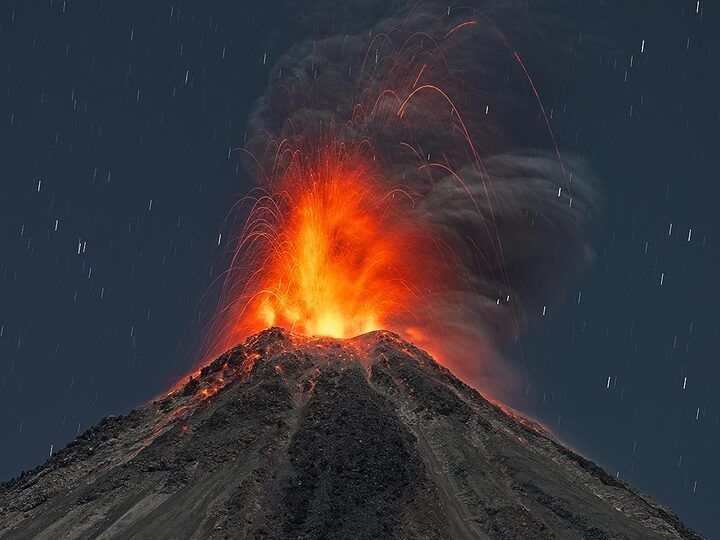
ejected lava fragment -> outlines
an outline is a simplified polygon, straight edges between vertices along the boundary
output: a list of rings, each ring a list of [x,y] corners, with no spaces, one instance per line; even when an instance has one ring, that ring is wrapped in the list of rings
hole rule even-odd
[[[307,338],[275,328],[259,333],[217,359],[165,396],[122,417],[107,417],[38,468],[0,486],[0,538],[561,538],[701,538],[669,511],[554,440],[541,426],[489,402],[421,351],[390,332],[377,331],[349,340]]]

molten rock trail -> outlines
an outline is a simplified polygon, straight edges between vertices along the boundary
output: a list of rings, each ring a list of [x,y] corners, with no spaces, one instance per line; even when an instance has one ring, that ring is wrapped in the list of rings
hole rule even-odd
[[[536,424],[493,405],[421,351],[389,332],[374,332],[349,340],[313,339],[270,328],[218,358],[173,393],[121,417],[106,418],[38,468],[0,486],[0,538],[486,538],[499,539],[530,538],[700,538],[669,511],[560,444]]]

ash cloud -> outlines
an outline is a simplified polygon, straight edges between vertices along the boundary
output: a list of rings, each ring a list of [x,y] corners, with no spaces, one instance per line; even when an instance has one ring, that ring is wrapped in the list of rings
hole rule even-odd
[[[498,345],[517,336],[526,325],[562,302],[565,293],[594,259],[587,235],[598,215],[601,199],[598,184],[583,159],[559,153],[524,63],[556,66],[565,58],[552,29],[569,27],[567,22],[532,11],[524,1],[498,0],[455,8],[439,2],[344,1],[296,4],[288,10],[300,38],[278,61],[271,73],[268,92],[258,100],[248,126],[252,137],[246,147],[256,159],[247,163],[262,178],[278,167],[278,141],[289,141],[295,148],[328,132],[350,144],[363,145],[384,173],[388,189],[400,187],[412,193],[416,203],[398,213],[397,219],[428,230],[453,252],[446,260],[434,263],[434,270],[447,278],[444,286],[430,292],[426,300],[433,308],[413,315],[412,325],[428,336],[453,370],[471,384],[487,389],[497,388],[497,378],[508,379],[507,373],[498,373],[499,363],[485,360],[496,355]],[[421,339],[419,345],[436,351]],[[527,60],[517,52],[529,51]]]

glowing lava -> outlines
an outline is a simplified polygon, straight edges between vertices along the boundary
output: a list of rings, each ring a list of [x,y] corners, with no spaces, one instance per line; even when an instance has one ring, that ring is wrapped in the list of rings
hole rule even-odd
[[[264,189],[244,201],[249,208],[244,225],[233,246],[233,260],[224,278],[223,297],[230,300],[215,319],[210,334],[214,338],[206,357],[210,359],[235,345],[249,335],[272,326],[280,326],[304,335],[349,338],[374,330],[399,327],[397,322],[413,316],[408,306],[418,306],[418,286],[427,280],[429,264],[423,262],[429,236],[404,217],[414,203],[412,195],[400,187],[388,188],[389,181],[380,174],[367,141],[355,144],[327,137],[313,143],[310,150],[286,147],[278,152],[278,162]]]
[[[258,330],[272,326],[281,326],[310,335],[345,338],[382,328],[394,312],[402,310],[408,295],[399,254],[404,251],[402,235],[383,217],[393,210],[388,203],[400,198],[383,191],[373,176],[376,172],[365,157],[348,151],[343,145],[331,143],[323,145],[309,156],[296,155],[284,173],[279,191],[283,196],[273,198],[273,209],[278,211],[274,223],[268,222],[263,212],[251,226],[250,238],[260,237],[270,245],[263,262],[264,273],[248,309],[249,327]],[[267,236],[268,228],[272,229],[272,236]]]

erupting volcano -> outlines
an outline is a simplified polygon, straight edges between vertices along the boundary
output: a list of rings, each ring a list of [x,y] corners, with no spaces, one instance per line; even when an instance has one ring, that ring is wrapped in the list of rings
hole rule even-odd
[[[411,7],[385,6],[368,33],[325,35],[295,45],[272,69],[268,93],[258,100],[249,122],[250,139],[239,151],[256,180],[256,187],[237,203],[222,237],[230,239],[217,312],[205,333],[204,364],[253,333],[274,325],[313,336],[348,338],[373,330],[389,329],[430,351],[463,379],[489,392],[499,387],[496,356],[497,344],[517,336],[527,321],[537,318],[562,300],[563,292],[593,258],[585,235],[596,214],[598,198],[594,180],[580,159],[560,155],[538,92],[522,58],[493,19],[475,10],[452,9],[429,2]]]
[[[209,325],[198,368],[163,397],[124,416],[105,419],[36,469],[0,487],[0,536],[11,538],[589,538],[698,538],[675,515],[560,444],[539,425],[481,396],[501,393],[499,346],[563,300],[563,293],[593,258],[586,234],[598,210],[598,189],[582,160],[560,154],[540,94],[515,41],[538,37],[525,1],[483,1],[483,10],[449,7],[436,2],[382,2],[343,2],[343,18],[320,10],[298,20],[314,29],[276,63],[267,94],[259,99],[250,118],[247,145],[239,150],[255,178],[255,189],[239,201],[228,222],[227,269],[219,280],[219,304]],[[354,10],[371,12],[375,20],[362,24],[353,18]],[[500,27],[515,27],[513,37]]]

